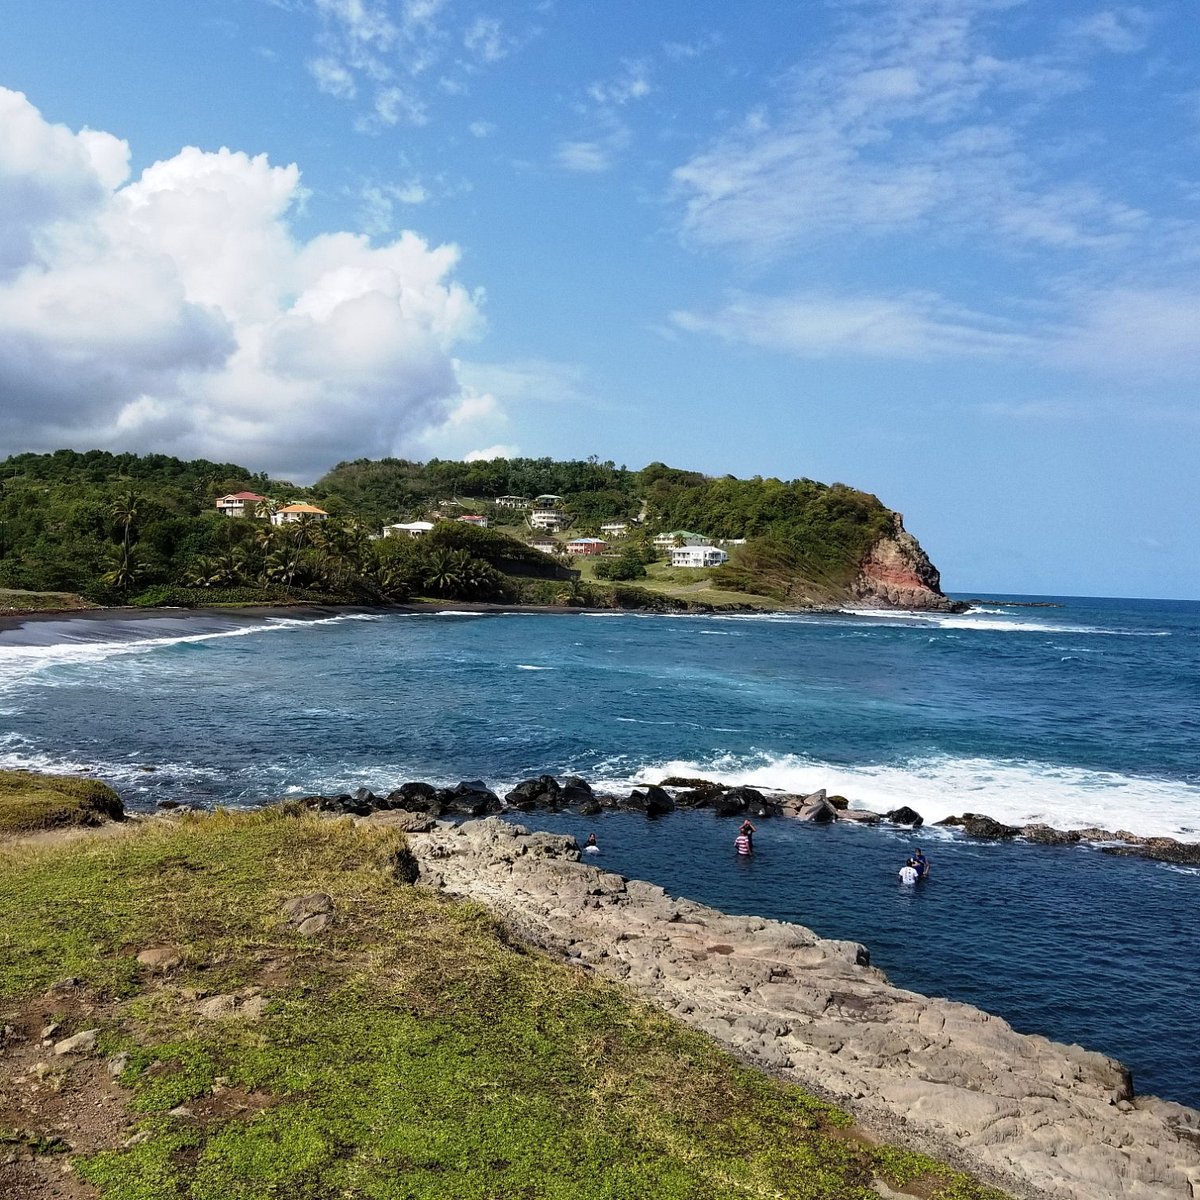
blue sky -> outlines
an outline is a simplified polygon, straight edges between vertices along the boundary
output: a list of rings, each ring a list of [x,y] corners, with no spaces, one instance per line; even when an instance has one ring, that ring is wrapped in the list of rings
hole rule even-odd
[[[456,0],[9,1],[0,59],[0,433],[5,450],[103,446],[229,459],[305,480],[342,457],[544,454],[852,482],[903,512],[954,590],[1199,597],[1200,285],[1200,24],[1192,4],[1023,3],[1018,0],[833,0],[829,3]]]

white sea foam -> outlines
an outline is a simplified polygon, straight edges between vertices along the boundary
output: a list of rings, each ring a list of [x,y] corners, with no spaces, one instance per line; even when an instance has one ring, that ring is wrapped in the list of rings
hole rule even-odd
[[[528,671],[549,671],[555,669],[551,667],[526,664],[517,664],[517,669]]]
[[[1171,632],[1163,630],[1124,630],[1096,626],[1064,624],[1015,619],[1005,613],[995,613],[991,610],[975,609],[963,614],[924,613],[881,609],[839,609],[839,613],[848,616],[887,621],[901,627],[925,627],[932,626],[942,629],[967,630],[981,630],[999,632],[1045,633],[1136,637],[1169,637]]]
[[[95,664],[115,658],[143,655],[175,646],[196,645],[227,639],[327,625],[343,622],[383,619],[373,614],[341,614],[331,617],[310,619],[270,618],[261,623],[220,630],[153,637],[149,630],[154,626],[162,627],[160,621],[147,622],[135,629],[132,637],[89,640],[74,638],[46,645],[0,644],[0,690],[5,690],[52,668]],[[122,627],[129,631],[134,623],[126,623]]]
[[[630,773],[627,766],[614,773],[613,784],[673,776],[710,778],[715,781],[800,794],[823,789],[847,796],[853,807],[883,812],[908,804],[929,823],[970,810],[1016,825],[1039,822],[1063,829],[1094,826],[1152,836],[1174,836],[1193,841],[1200,822],[1200,786],[1161,779],[1038,764],[1024,761],[935,756],[893,765],[849,766],[826,763],[795,755],[760,755],[747,757],[720,755],[708,760],[647,762]]]

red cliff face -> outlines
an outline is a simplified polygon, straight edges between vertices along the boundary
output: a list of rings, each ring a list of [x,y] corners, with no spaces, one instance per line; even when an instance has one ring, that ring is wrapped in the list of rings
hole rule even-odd
[[[955,611],[963,606],[949,599],[941,591],[939,573],[915,538],[905,530],[901,513],[892,513],[892,527],[881,536],[862,565],[859,576],[851,587],[855,600],[862,605],[940,611]]]

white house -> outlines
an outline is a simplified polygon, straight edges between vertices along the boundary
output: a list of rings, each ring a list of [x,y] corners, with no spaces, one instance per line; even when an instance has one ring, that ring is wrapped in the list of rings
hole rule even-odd
[[[552,538],[543,536],[534,538],[528,543],[531,547],[543,553],[553,555],[559,548],[561,543]]]
[[[276,526],[298,522],[306,516],[318,521],[328,520],[329,514],[318,507],[305,503],[294,503],[281,508],[271,516],[271,523]]]
[[[497,508],[519,510],[531,507],[531,501],[526,497],[503,495],[495,498],[492,502]]]
[[[247,491],[226,495],[216,500],[215,505],[218,511],[227,517],[255,517],[258,513],[258,505],[265,501],[266,497]]]
[[[598,555],[606,549],[607,543],[601,539],[589,537],[579,537],[567,542],[567,550],[570,555]]]
[[[562,501],[564,497],[554,494],[542,494],[534,498],[534,506],[540,508],[556,508]]]
[[[684,530],[674,530],[654,536],[653,544],[657,549],[668,550],[680,543],[685,546],[706,546],[711,543],[711,539],[704,535]]]
[[[434,523],[427,521],[412,521],[414,522],[392,524],[384,527],[384,536],[407,536],[413,538],[425,536],[434,528]]]
[[[618,538],[626,535],[629,527],[627,522],[614,522],[601,525],[600,530],[601,534],[611,538]]]
[[[700,568],[709,568],[717,566],[727,561],[728,555],[724,550],[710,545],[692,546],[685,545],[681,547],[673,547],[670,551],[670,562],[673,567]]]
[[[536,508],[529,514],[528,523],[533,530],[552,532],[566,527],[570,522],[569,515],[558,510],[543,508]]]
[[[461,522],[484,528],[488,527],[488,519],[486,516],[471,514],[463,514],[456,519]]]

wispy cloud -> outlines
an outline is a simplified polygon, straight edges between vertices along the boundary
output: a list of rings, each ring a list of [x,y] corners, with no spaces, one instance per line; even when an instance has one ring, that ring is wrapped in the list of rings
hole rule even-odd
[[[1067,21],[1064,26],[1064,34],[1069,41],[1091,46],[1114,53],[1134,53],[1145,49],[1153,22],[1151,14],[1141,6],[1119,5],[1094,12],[1086,16]]]
[[[596,104],[608,106],[622,106],[632,101],[645,98],[653,90],[649,79],[650,69],[648,61],[644,59],[623,59],[618,74],[609,80],[595,81],[587,89],[587,95]]]
[[[398,124],[420,126],[430,121],[431,101],[438,95],[464,95],[471,75],[510,56],[536,34],[536,29],[516,35],[508,32],[498,17],[474,13],[464,24],[448,0],[312,0],[311,11],[321,22],[316,38],[318,52],[306,65],[321,92],[342,100],[363,102],[354,125],[362,132],[373,133]]]
[[[601,173],[609,170],[613,164],[611,151],[601,143],[584,141],[569,141],[560,144],[556,156],[558,164],[566,170],[582,173]]]
[[[506,33],[500,20],[494,17],[478,16],[467,28],[463,37],[463,44],[467,51],[485,63],[496,63],[509,55],[517,44],[517,40]]]
[[[706,313],[675,311],[669,319],[676,328],[808,358],[859,357],[917,360],[959,358],[1027,356],[1036,350],[1036,341],[1010,323],[963,309],[938,296],[919,293],[894,296],[851,296],[827,294],[805,294],[782,297],[736,294],[721,309]]]
[[[768,105],[751,114],[673,172],[677,196],[682,202],[682,233],[693,243],[731,249],[751,258],[770,259],[825,238],[850,233],[876,237],[920,229],[936,229],[939,235],[1001,232],[1011,245],[1095,245],[1121,236],[1142,218],[1135,207],[1106,196],[1096,185],[1064,181],[1063,147],[1043,148],[1035,122],[1046,106],[1089,85],[1080,57],[1064,50],[1007,58],[997,50],[1008,4],[1000,0],[866,0],[846,7],[841,35],[793,70],[772,94]],[[1128,11],[1093,29],[1092,50],[1101,30],[1110,30],[1109,43],[1134,26]]]

